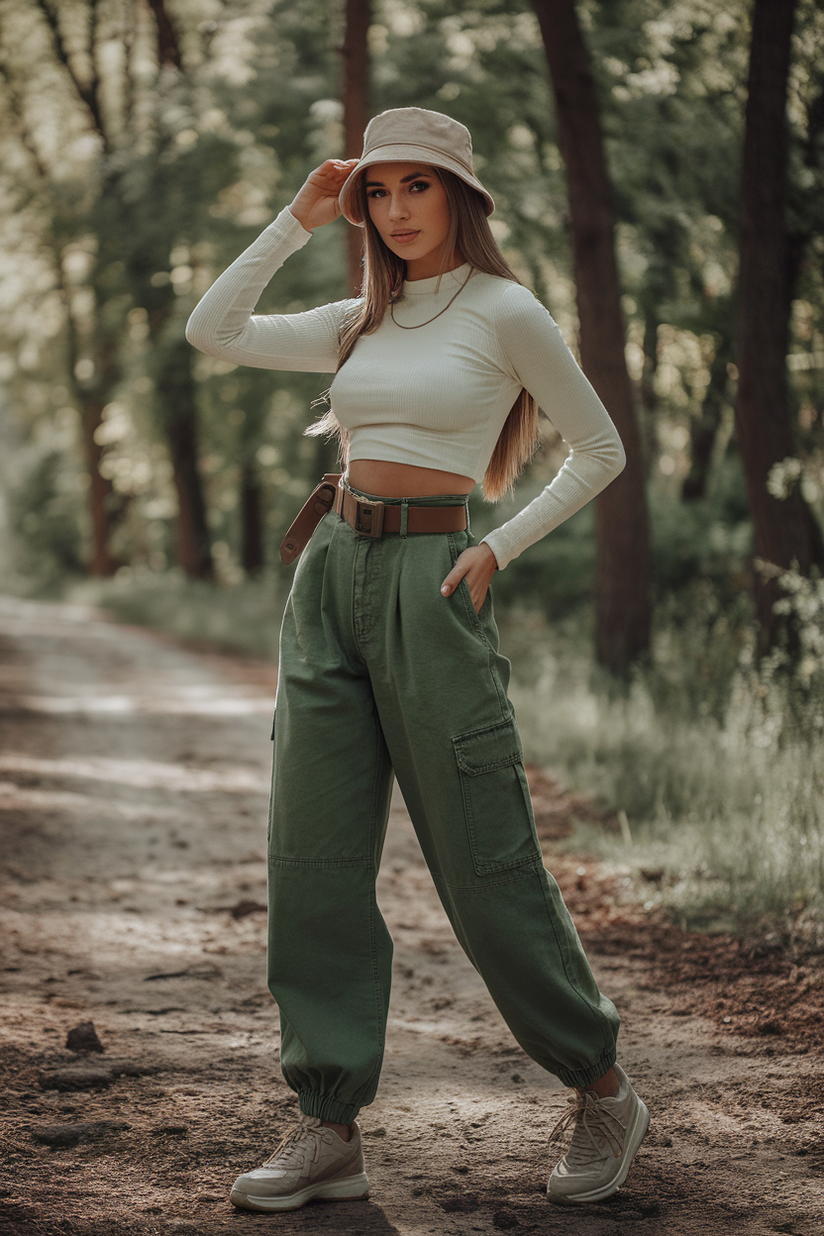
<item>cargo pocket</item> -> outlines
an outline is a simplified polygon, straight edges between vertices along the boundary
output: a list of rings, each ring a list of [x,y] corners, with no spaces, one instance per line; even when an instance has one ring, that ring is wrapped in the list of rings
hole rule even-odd
[[[466,823],[475,870],[480,876],[533,864],[541,858],[536,836],[520,741],[514,716],[505,721],[452,738],[460,777]]]

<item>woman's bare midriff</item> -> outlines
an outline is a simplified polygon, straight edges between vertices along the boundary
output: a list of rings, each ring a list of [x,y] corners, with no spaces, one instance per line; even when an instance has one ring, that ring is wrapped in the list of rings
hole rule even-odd
[[[391,462],[372,460],[359,460],[349,463],[348,480],[350,485],[364,493],[395,498],[444,494],[468,494],[475,487],[472,478],[441,470]]]

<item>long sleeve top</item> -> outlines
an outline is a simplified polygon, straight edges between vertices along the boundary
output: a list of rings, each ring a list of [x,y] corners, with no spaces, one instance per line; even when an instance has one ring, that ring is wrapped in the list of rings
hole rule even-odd
[[[571,448],[565,462],[548,486],[518,514],[483,538],[492,550],[500,569],[586,504],[620,472],[626,462],[620,438],[606,410],[568,348],[553,318],[528,289],[514,282],[464,265],[439,277],[405,282],[403,296],[373,334],[362,336],[331,384],[331,407],[350,436],[349,460],[372,459],[434,468],[481,480],[510,410],[522,387],[531,393]],[[352,298],[291,315],[255,315],[254,310],[261,293],[289,256],[312,240],[311,236],[286,208],[212,286],[193,311],[186,332],[190,342],[205,353],[235,363],[275,369],[334,373],[338,363],[338,338],[343,319],[357,303]]]

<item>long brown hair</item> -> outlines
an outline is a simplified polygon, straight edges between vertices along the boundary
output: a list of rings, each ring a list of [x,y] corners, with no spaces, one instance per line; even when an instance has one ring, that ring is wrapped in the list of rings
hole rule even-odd
[[[344,321],[339,334],[338,371],[350,356],[359,338],[378,329],[389,308],[401,299],[406,272],[406,262],[386,247],[369,215],[365,178],[361,176],[357,187],[365,229],[364,269],[362,287],[363,298]],[[444,248],[444,256],[456,253],[475,270],[519,282],[500,251],[489,228],[483,196],[448,170],[434,167],[444,188],[450,213],[450,228]],[[497,501],[512,487],[538,445],[538,405],[526,389],[522,389],[508,415],[482,480],[482,494],[487,501]],[[340,462],[345,466],[348,458],[349,435],[330,409],[304,431],[311,436],[338,436]]]

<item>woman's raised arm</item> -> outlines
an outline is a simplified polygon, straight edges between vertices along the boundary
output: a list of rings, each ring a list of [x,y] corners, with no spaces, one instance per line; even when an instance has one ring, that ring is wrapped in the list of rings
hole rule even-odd
[[[311,230],[333,220],[340,212],[336,201],[339,189],[351,170],[352,162],[329,160],[312,172],[289,208],[283,210],[254,243],[241,254],[214,283],[195,308],[186,327],[186,339],[204,353],[234,363],[273,369],[329,373],[336,371],[338,356],[338,336],[343,315],[353,301],[334,302],[303,313],[280,315],[254,315],[255,306],[265,287],[290,255],[310,242]]]

